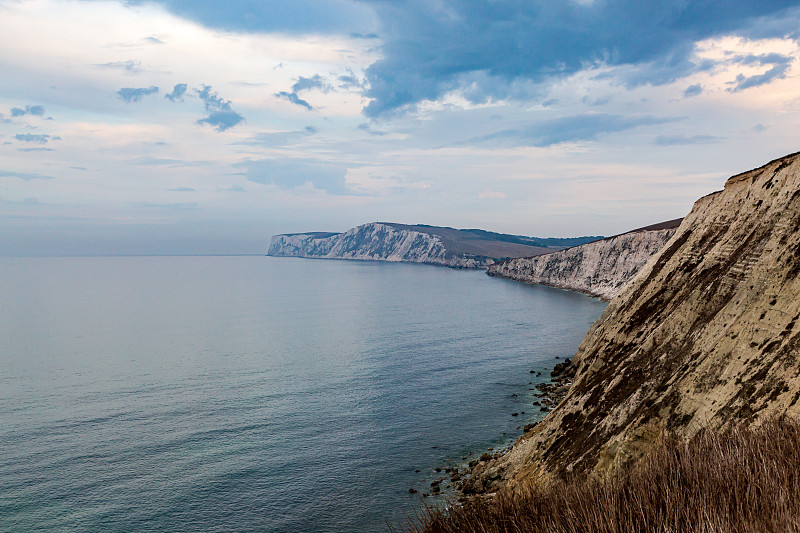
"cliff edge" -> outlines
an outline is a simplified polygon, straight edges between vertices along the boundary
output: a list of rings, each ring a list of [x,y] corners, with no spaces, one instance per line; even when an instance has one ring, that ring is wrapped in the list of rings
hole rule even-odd
[[[665,431],[689,438],[703,428],[719,429],[740,423],[756,424],[774,415],[800,416],[800,172],[800,155],[795,153],[729,179],[723,190],[699,199],[665,247],[639,273],[612,302],[584,338],[573,360],[577,372],[566,396],[548,416],[518,440],[509,453],[496,460],[477,465],[464,491],[492,491],[502,486],[511,487],[536,476],[599,475],[630,462],[652,446]]]
[[[486,273],[490,275],[533,284],[539,284],[581,292],[609,301],[620,292],[647,262],[650,258],[662,249],[678,228],[681,218],[593,242],[533,257],[516,258],[502,261],[490,266]]]

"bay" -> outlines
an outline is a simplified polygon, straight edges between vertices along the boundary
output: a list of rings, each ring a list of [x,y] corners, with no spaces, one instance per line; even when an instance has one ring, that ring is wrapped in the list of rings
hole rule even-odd
[[[508,443],[522,433],[516,428],[542,416],[531,407],[533,371],[547,374],[559,357],[569,357],[606,304],[575,293],[490,278],[483,273],[409,264],[246,257],[0,258],[0,531],[175,531],[380,532],[420,507],[420,497],[407,489],[423,491],[436,476],[433,469]]]

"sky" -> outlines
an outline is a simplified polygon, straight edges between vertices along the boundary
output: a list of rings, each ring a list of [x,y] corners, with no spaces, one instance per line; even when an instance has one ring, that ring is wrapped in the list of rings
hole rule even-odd
[[[697,198],[722,188],[726,178],[800,149],[800,1],[739,0],[293,0],[158,0],[0,0],[0,255],[263,254],[273,233],[343,230],[372,221],[431,224],[543,237],[613,234],[686,215]]]

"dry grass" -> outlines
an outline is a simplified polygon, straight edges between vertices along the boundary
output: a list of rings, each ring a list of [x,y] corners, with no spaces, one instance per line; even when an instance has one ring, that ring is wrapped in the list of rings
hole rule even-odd
[[[737,429],[718,434],[706,431],[688,442],[669,440],[632,468],[601,481],[554,482],[545,487],[532,487],[524,495],[500,496],[493,501],[475,500],[462,507],[454,507],[449,510],[428,509],[406,530],[412,533],[518,533],[529,532],[566,533],[594,533],[687,532],[710,533],[800,532],[800,423],[787,419],[771,421],[756,429]]]

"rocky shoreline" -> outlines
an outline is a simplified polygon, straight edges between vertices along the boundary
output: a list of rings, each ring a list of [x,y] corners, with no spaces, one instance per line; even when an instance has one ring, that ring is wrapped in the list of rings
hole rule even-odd
[[[493,462],[500,458],[511,450],[513,443],[498,449],[489,448],[477,458],[470,460],[470,454],[461,458],[462,463],[458,465],[447,465],[434,468],[434,473],[439,474],[429,485],[429,490],[421,491],[413,487],[409,489],[409,494],[420,494],[423,498],[447,496],[462,502],[474,497],[493,493],[496,487],[493,482],[500,478],[499,472],[491,472]],[[536,390],[533,395],[535,399],[531,404],[532,409],[537,409],[545,415],[563,400],[568,391],[576,372],[576,367],[569,358],[564,358],[563,362],[557,363],[551,371],[550,381],[540,382],[528,390]],[[522,438],[542,421],[536,421],[516,428],[523,431]],[[511,413],[511,416],[525,415],[525,411]],[[541,377],[541,372],[531,370],[530,373]]]

